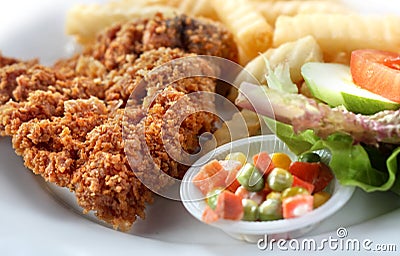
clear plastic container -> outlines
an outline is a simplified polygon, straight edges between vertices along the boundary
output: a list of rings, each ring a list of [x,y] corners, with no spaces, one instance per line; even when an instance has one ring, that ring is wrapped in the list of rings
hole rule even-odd
[[[300,237],[313,229],[322,221],[341,209],[350,199],[354,191],[355,187],[341,186],[335,178],[327,187],[327,191],[331,193],[331,198],[322,206],[303,216],[296,218],[271,221],[242,221],[220,220],[209,224],[224,231],[228,234],[237,239],[255,243],[260,239],[264,239],[267,234],[269,240],[270,238],[279,239],[290,239]],[[242,152],[250,158],[255,154],[261,151],[267,151],[268,153],[283,152],[287,154],[294,160],[295,156],[282,141],[281,141],[274,135],[263,135],[239,140],[224,145],[219,147],[200,158],[187,172],[182,181],[180,189],[181,199],[186,209],[196,218],[201,221],[202,214],[205,208],[206,203],[202,194],[191,182],[193,178],[204,164],[213,159],[223,160],[227,154],[231,152]]]

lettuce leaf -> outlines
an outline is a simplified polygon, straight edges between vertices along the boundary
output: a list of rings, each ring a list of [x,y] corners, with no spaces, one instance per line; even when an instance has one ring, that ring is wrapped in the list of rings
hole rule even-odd
[[[298,155],[305,152],[326,149],[330,151],[331,155],[330,167],[341,184],[359,187],[367,192],[391,190],[400,195],[400,172],[398,172],[400,165],[400,147],[395,148],[388,156],[384,155],[378,150],[369,150],[367,147],[360,144],[354,144],[353,138],[345,134],[337,133],[332,135],[325,139],[322,139],[316,136],[313,131],[309,130],[296,134],[291,126],[273,120],[265,117],[268,126],[273,127],[275,133],[281,140],[285,142],[294,153]]]
[[[263,55],[261,55],[263,58],[266,66],[267,72],[265,76],[269,88],[271,88],[280,91],[290,93],[298,93],[298,89],[296,85],[292,81],[290,75],[290,71],[289,66],[287,62],[281,63],[273,70],[267,58]]]

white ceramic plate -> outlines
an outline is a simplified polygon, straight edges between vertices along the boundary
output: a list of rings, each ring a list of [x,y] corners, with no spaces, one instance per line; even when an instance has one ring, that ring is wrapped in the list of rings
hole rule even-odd
[[[148,215],[146,221],[138,221],[132,231],[126,234],[112,230],[93,221],[91,216],[84,217],[76,213],[73,198],[63,191],[58,194],[69,206],[67,207],[49,193],[49,188],[43,181],[24,168],[22,160],[14,154],[9,138],[0,138],[0,251],[2,255],[135,255],[143,254],[154,255],[249,255],[266,255],[267,251],[261,251],[254,245],[232,239],[221,231],[203,224],[188,214],[181,203],[160,198],[148,210]],[[43,63],[50,64],[57,58],[67,56],[70,39],[64,35],[64,23],[66,10],[75,3],[103,2],[105,1],[81,0],[58,1],[46,0],[13,0],[0,2],[0,50],[6,55],[24,58],[40,57]],[[380,193],[366,194],[358,189],[349,203],[339,212],[330,218],[308,236],[323,239],[336,234],[336,229],[342,226],[347,228],[349,237],[363,239],[368,238],[377,243],[397,243],[400,251],[400,245],[398,237],[400,210],[400,199],[391,193]],[[352,6],[359,6],[360,10],[372,12],[395,12],[400,14],[400,7],[396,1],[360,1],[351,1]],[[273,251],[273,255],[281,254],[290,255],[290,252]],[[323,255],[340,252],[327,249]]]

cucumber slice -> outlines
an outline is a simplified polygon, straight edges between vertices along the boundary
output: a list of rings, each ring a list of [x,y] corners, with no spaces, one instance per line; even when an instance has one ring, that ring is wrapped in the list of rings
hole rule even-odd
[[[327,63],[310,63],[303,64],[301,71],[307,85],[314,97],[334,107],[336,106],[343,105],[350,111],[368,115],[376,113],[383,110],[395,110],[400,108],[400,104],[389,100],[381,96],[359,87],[353,83],[349,67],[341,64]]]

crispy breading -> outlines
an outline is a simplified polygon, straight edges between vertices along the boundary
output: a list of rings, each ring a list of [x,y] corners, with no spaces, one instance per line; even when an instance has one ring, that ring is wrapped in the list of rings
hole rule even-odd
[[[49,181],[68,188],[75,193],[79,204],[85,212],[94,211],[99,218],[122,230],[128,230],[137,217],[144,218],[145,204],[152,202],[152,193],[142,182],[141,178],[150,177],[160,189],[169,183],[155,176],[150,166],[158,168],[163,172],[174,177],[182,177],[188,167],[171,158],[162,143],[163,123],[174,118],[168,111],[179,100],[186,104],[177,114],[187,116],[174,135],[185,152],[194,153],[199,149],[197,138],[202,132],[212,131],[216,118],[211,114],[200,110],[214,108],[212,98],[196,99],[188,97],[188,93],[200,91],[214,92],[216,84],[213,78],[195,77],[174,82],[174,74],[178,77],[198,72],[214,76],[219,72],[206,61],[199,61],[167,67],[155,73],[151,71],[169,61],[198,54],[210,54],[237,60],[237,50],[231,35],[216,23],[179,16],[173,19],[164,19],[159,15],[152,20],[141,20],[111,27],[99,36],[96,44],[69,59],[59,61],[50,68],[33,63],[18,62],[4,59],[4,67],[0,69],[0,134],[12,136],[15,151],[23,157],[26,166]],[[134,111],[124,111],[130,95],[143,81],[147,82],[141,99],[131,100],[128,106]],[[171,25],[174,29],[167,33],[167,39],[160,40],[165,24]],[[139,153],[146,147],[150,152],[151,158],[145,159]],[[167,124],[167,131],[174,131]],[[144,141],[136,140],[142,136]],[[179,47],[172,49],[164,46]],[[176,38],[181,41],[177,45]]]
[[[211,55],[229,59],[236,62],[238,58],[238,51],[232,35],[223,27],[218,23],[209,20],[198,18],[197,19],[182,15],[170,18],[164,18],[160,14],[151,19],[147,19],[115,25],[100,35],[94,46],[86,48],[86,53],[92,55],[96,59],[100,61],[109,69],[113,69],[127,62],[129,58],[137,58],[142,52],[162,47],[175,48],[179,48],[187,52],[195,53],[199,55]]]

